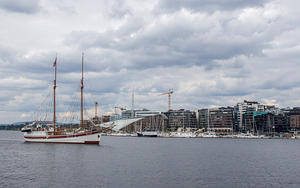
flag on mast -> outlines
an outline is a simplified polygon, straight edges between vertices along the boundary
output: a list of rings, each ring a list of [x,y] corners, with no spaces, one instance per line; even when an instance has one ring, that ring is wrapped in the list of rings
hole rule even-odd
[[[54,63],[53,62],[53,67],[56,67],[57,58],[56,56]]]

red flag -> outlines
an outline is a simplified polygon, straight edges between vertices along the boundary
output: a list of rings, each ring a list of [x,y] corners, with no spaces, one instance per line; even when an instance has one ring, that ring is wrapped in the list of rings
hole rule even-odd
[[[56,56],[54,63],[53,62],[53,67],[56,67],[57,58]]]

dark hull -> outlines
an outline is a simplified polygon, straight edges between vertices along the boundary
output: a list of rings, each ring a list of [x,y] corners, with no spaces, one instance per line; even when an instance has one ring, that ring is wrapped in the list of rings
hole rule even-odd
[[[31,129],[24,129],[22,130],[20,131],[22,132],[31,132]]]
[[[150,135],[139,133],[137,133],[137,136],[140,137],[157,137],[157,135]]]

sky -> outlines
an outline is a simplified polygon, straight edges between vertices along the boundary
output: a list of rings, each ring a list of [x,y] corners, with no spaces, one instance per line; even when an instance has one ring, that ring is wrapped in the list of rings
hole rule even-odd
[[[252,100],[281,107],[300,106],[300,79],[299,75],[300,65],[300,1],[290,0],[253,0],[249,1],[239,0],[146,0],[64,0],[0,0],[0,123],[33,120],[40,109],[49,110],[53,78],[53,63],[57,54],[57,80],[58,110],[61,118],[68,116],[68,112],[78,108],[80,85],[81,56],[84,51],[85,85],[85,102],[88,116],[92,116],[94,100],[99,102],[100,113],[114,112],[114,106],[121,106],[131,108],[131,97],[133,89],[135,96],[135,108],[165,111],[168,104],[167,95],[158,95],[173,88],[172,109],[187,109],[194,110],[207,107],[232,106],[244,100]]]

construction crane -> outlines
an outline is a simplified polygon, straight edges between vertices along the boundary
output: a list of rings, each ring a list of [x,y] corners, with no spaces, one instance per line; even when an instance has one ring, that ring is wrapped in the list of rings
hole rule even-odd
[[[174,92],[173,89],[169,89],[169,91],[165,93],[161,93],[160,95],[168,95],[168,111],[170,111],[171,107],[171,96]]]

